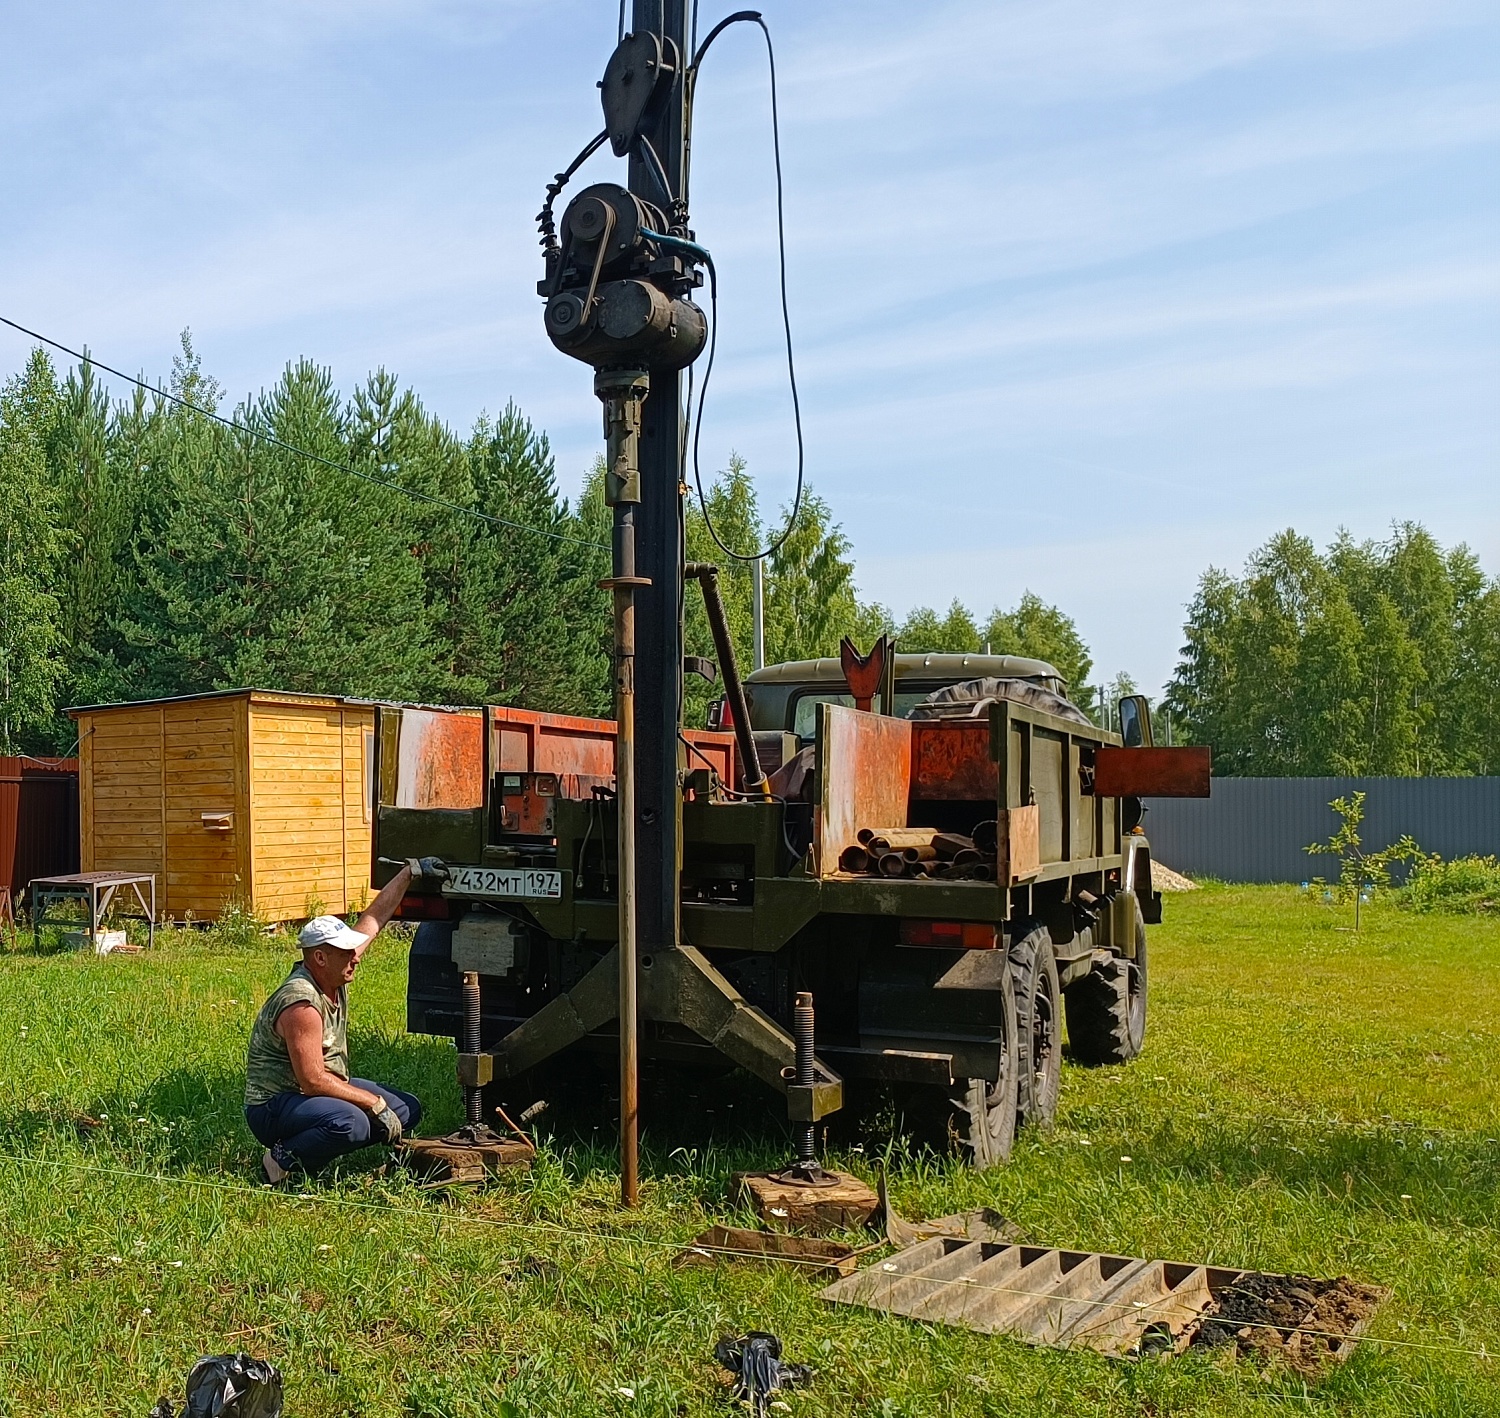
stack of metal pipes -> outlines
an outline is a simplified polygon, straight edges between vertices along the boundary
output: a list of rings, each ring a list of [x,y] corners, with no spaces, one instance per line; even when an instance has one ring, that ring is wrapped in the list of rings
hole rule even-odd
[[[997,822],[991,820],[978,823],[970,835],[919,827],[861,828],[857,834],[859,844],[846,848],[839,858],[840,871],[853,874],[879,875],[892,878],[937,878],[955,880],[994,881],[996,876]]]

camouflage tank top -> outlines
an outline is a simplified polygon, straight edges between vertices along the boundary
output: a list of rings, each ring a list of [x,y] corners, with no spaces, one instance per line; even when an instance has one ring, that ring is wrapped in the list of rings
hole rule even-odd
[[[323,1023],[323,1055],[327,1071],[347,1081],[349,1074],[347,1034],[347,990],[341,986],[335,999],[330,1001],[300,962],[261,1008],[253,1027],[247,1052],[245,1106],[263,1103],[281,1092],[300,1092],[285,1041],[274,1028],[283,1010],[296,1003],[310,1003],[319,1010]]]

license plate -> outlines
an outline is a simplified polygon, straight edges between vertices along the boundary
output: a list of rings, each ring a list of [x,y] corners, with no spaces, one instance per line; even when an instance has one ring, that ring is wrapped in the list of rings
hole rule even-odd
[[[443,891],[448,895],[497,899],[560,899],[562,894],[562,873],[557,870],[528,868],[451,867]]]

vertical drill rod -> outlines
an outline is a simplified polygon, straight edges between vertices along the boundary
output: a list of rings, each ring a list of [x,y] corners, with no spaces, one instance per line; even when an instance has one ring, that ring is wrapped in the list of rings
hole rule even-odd
[[[599,371],[594,390],[603,403],[606,444],[606,499],[613,509],[612,576],[606,583],[614,598],[617,833],[618,947],[618,1002],[620,1085],[620,1155],[622,1203],[628,1207],[638,1206],[638,1039],[636,808],[636,591],[650,582],[636,574],[636,529],[641,490],[638,461],[641,409],[649,387],[648,375],[641,371]]]

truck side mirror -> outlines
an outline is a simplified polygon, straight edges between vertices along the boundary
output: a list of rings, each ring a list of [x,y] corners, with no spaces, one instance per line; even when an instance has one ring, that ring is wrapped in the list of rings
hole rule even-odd
[[[1116,704],[1122,740],[1126,747],[1152,747],[1153,743],[1149,703],[1144,695],[1130,695],[1121,698]]]

